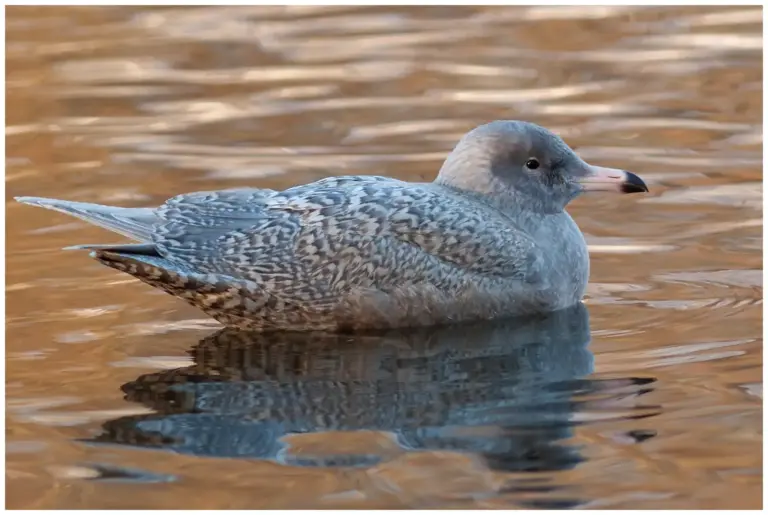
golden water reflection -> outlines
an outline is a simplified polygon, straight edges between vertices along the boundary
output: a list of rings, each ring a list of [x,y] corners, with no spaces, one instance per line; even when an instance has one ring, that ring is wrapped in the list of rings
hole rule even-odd
[[[118,241],[100,230],[51,212],[7,203],[7,467],[7,503],[9,508],[624,508],[755,508],[761,506],[762,300],[762,11],[756,7],[264,7],[8,7],[6,22],[6,195],[36,195],[126,205],[152,205],[180,192],[247,185],[280,188],[337,174],[382,174],[409,180],[431,180],[458,136],[479,123],[498,118],[527,118],[559,132],[586,160],[633,170],[647,180],[652,194],[639,198],[581,198],[569,209],[587,236],[593,261],[588,296],[589,326],[576,331],[526,333],[420,334],[342,347],[340,342],[223,342],[216,324],[193,309],[61,247],[79,243]],[[268,401],[283,407],[272,411],[242,403]]]

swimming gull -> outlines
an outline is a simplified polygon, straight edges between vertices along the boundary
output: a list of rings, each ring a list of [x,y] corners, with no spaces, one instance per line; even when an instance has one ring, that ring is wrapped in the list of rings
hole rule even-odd
[[[589,256],[583,235],[564,207],[581,192],[599,190],[627,193],[648,191],[643,181],[631,172],[588,165],[558,136],[538,125],[520,121],[496,121],[478,127],[463,136],[443,164],[434,183],[412,183],[379,176],[332,177],[280,191],[250,188],[181,194],[154,208],[126,208],[35,197],[17,197],[17,201],[67,213],[135,240],[137,244],[81,245],[98,261],[191,303],[227,326],[253,330],[343,331],[442,324],[548,312],[572,306],[581,300],[589,277]]]

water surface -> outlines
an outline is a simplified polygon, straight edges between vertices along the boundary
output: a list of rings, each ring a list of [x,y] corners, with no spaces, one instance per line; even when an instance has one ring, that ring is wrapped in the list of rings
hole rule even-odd
[[[120,239],[63,215],[11,203],[7,204],[7,503],[10,508],[751,508],[761,507],[762,297],[762,32],[760,8],[512,7],[369,8],[296,6],[292,7],[12,7],[7,10],[6,195],[36,195],[133,206],[157,204],[178,192],[244,186],[282,188],[337,174],[382,174],[413,181],[433,179],[445,155],[465,130],[495,118],[523,118],[557,130],[587,161],[632,170],[649,183],[650,195],[580,197],[569,209],[591,244],[592,274],[585,306],[541,319],[368,336],[286,335],[268,337],[225,331],[193,308],[61,246]]]

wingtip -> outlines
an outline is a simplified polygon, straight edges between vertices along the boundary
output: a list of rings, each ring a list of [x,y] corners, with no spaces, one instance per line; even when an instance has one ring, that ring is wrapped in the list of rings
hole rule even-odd
[[[13,198],[18,202],[23,204],[34,205],[44,205],[47,199],[39,197],[25,196],[17,196]]]

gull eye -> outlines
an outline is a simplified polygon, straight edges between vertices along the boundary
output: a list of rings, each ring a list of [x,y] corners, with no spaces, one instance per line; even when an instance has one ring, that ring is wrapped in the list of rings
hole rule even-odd
[[[525,164],[525,166],[529,169],[534,170],[538,168],[539,168],[540,164],[538,160],[534,158],[530,158],[532,159],[527,160]]]

